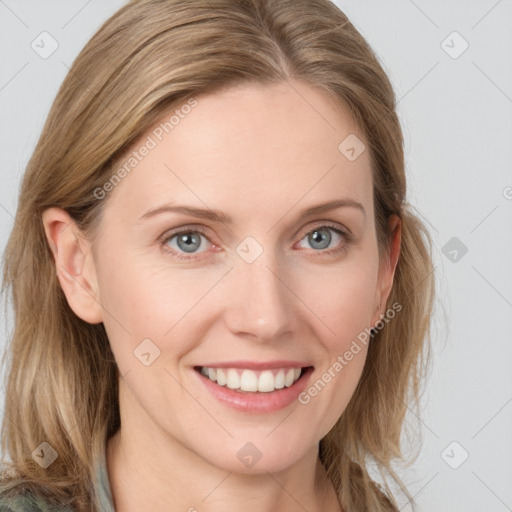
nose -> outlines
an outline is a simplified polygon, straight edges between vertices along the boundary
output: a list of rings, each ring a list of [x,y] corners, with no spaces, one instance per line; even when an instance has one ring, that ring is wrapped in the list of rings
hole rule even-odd
[[[291,331],[296,318],[294,314],[297,298],[289,287],[290,273],[284,265],[280,265],[269,251],[264,251],[255,262],[249,263],[242,260],[238,262],[228,276],[225,291],[227,295],[226,300],[225,319],[228,327],[235,336],[241,336],[260,342],[275,342]]]

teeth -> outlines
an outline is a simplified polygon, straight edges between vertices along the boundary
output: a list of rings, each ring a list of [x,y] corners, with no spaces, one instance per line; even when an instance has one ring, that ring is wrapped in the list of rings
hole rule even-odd
[[[285,383],[285,374],[283,369],[279,370],[275,377],[275,380],[274,385],[276,389],[281,389],[284,387]]]
[[[243,370],[240,381],[240,390],[245,391],[254,392],[258,390],[258,378],[255,372],[248,370]],[[235,387],[230,389],[236,389]]]
[[[272,392],[275,388],[275,379],[271,371],[263,371],[259,377],[257,381],[257,390],[260,392]]]
[[[217,369],[216,373],[217,373],[216,377],[217,381],[218,384],[222,386],[226,385],[227,381],[227,378],[225,373],[224,370],[220,369]]]
[[[230,389],[248,392],[269,392],[286,387],[290,387],[300,376],[301,372],[301,368],[294,368],[274,370],[265,370],[260,372],[256,372],[248,369],[240,370],[233,368],[213,368],[201,367],[201,374],[221,386],[225,386]]]
[[[241,382],[240,376],[238,374],[235,369],[229,369],[227,375],[227,381],[226,386],[231,389],[235,390],[240,388]]]

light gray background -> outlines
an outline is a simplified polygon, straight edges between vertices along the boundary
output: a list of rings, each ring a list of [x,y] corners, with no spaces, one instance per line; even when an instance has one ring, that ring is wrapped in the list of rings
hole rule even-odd
[[[434,320],[434,365],[422,406],[423,445],[418,461],[409,469],[398,467],[398,471],[423,511],[442,512],[504,512],[512,509],[512,74],[512,0],[453,1],[433,0],[338,0],[338,4],[374,48],[395,86],[405,136],[409,198],[429,227],[435,244],[438,303]],[[20,179],[59,86],[78,52],[103,22],[125,2],[118,0],[19,0],[0,0],[0,174],[0,239],[2,250],[13,224]],[[30,46],[44,30],[51,34],[60,46],[51,56],[44,60]],[[12,319],[3,318],[3,345]],[[457,57],[465,41],[470,47]],[[462,256],[461,243],[468,249]],[[468,458],[459,466],[467,452]]]

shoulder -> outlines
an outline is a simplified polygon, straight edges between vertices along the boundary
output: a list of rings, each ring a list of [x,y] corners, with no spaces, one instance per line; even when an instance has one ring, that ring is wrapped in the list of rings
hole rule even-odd
[[[44,498],[28,491],[25,491],[14,494],[0,494],[0,512],[73,512],[71,507],[59,506],[52,504]]]

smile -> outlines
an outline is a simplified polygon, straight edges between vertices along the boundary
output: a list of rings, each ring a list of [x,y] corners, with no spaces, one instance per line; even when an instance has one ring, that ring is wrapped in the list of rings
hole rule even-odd
[[[232,390],[239,390],[242,392],[270,392],[292,386],[300,377],[303,368],[282,368],[260,371],[256,371],[249,369],[227,368],[218,368],[200,367],[200,373],[220,386],[225,386]]]
[[[306,386],[314,370],[314,366],[305,366],[301,368],[294,366],[277,366],[273,368],[254,369],[244,368],[241,364],[239,368],[214,366],[210,367],[202,366],[195,366],[193,370],[203,384],[205,390],[213,397],[221,403],[240,412],[258,414],[275,412],[293,404],[298,404],[297,398]]]

